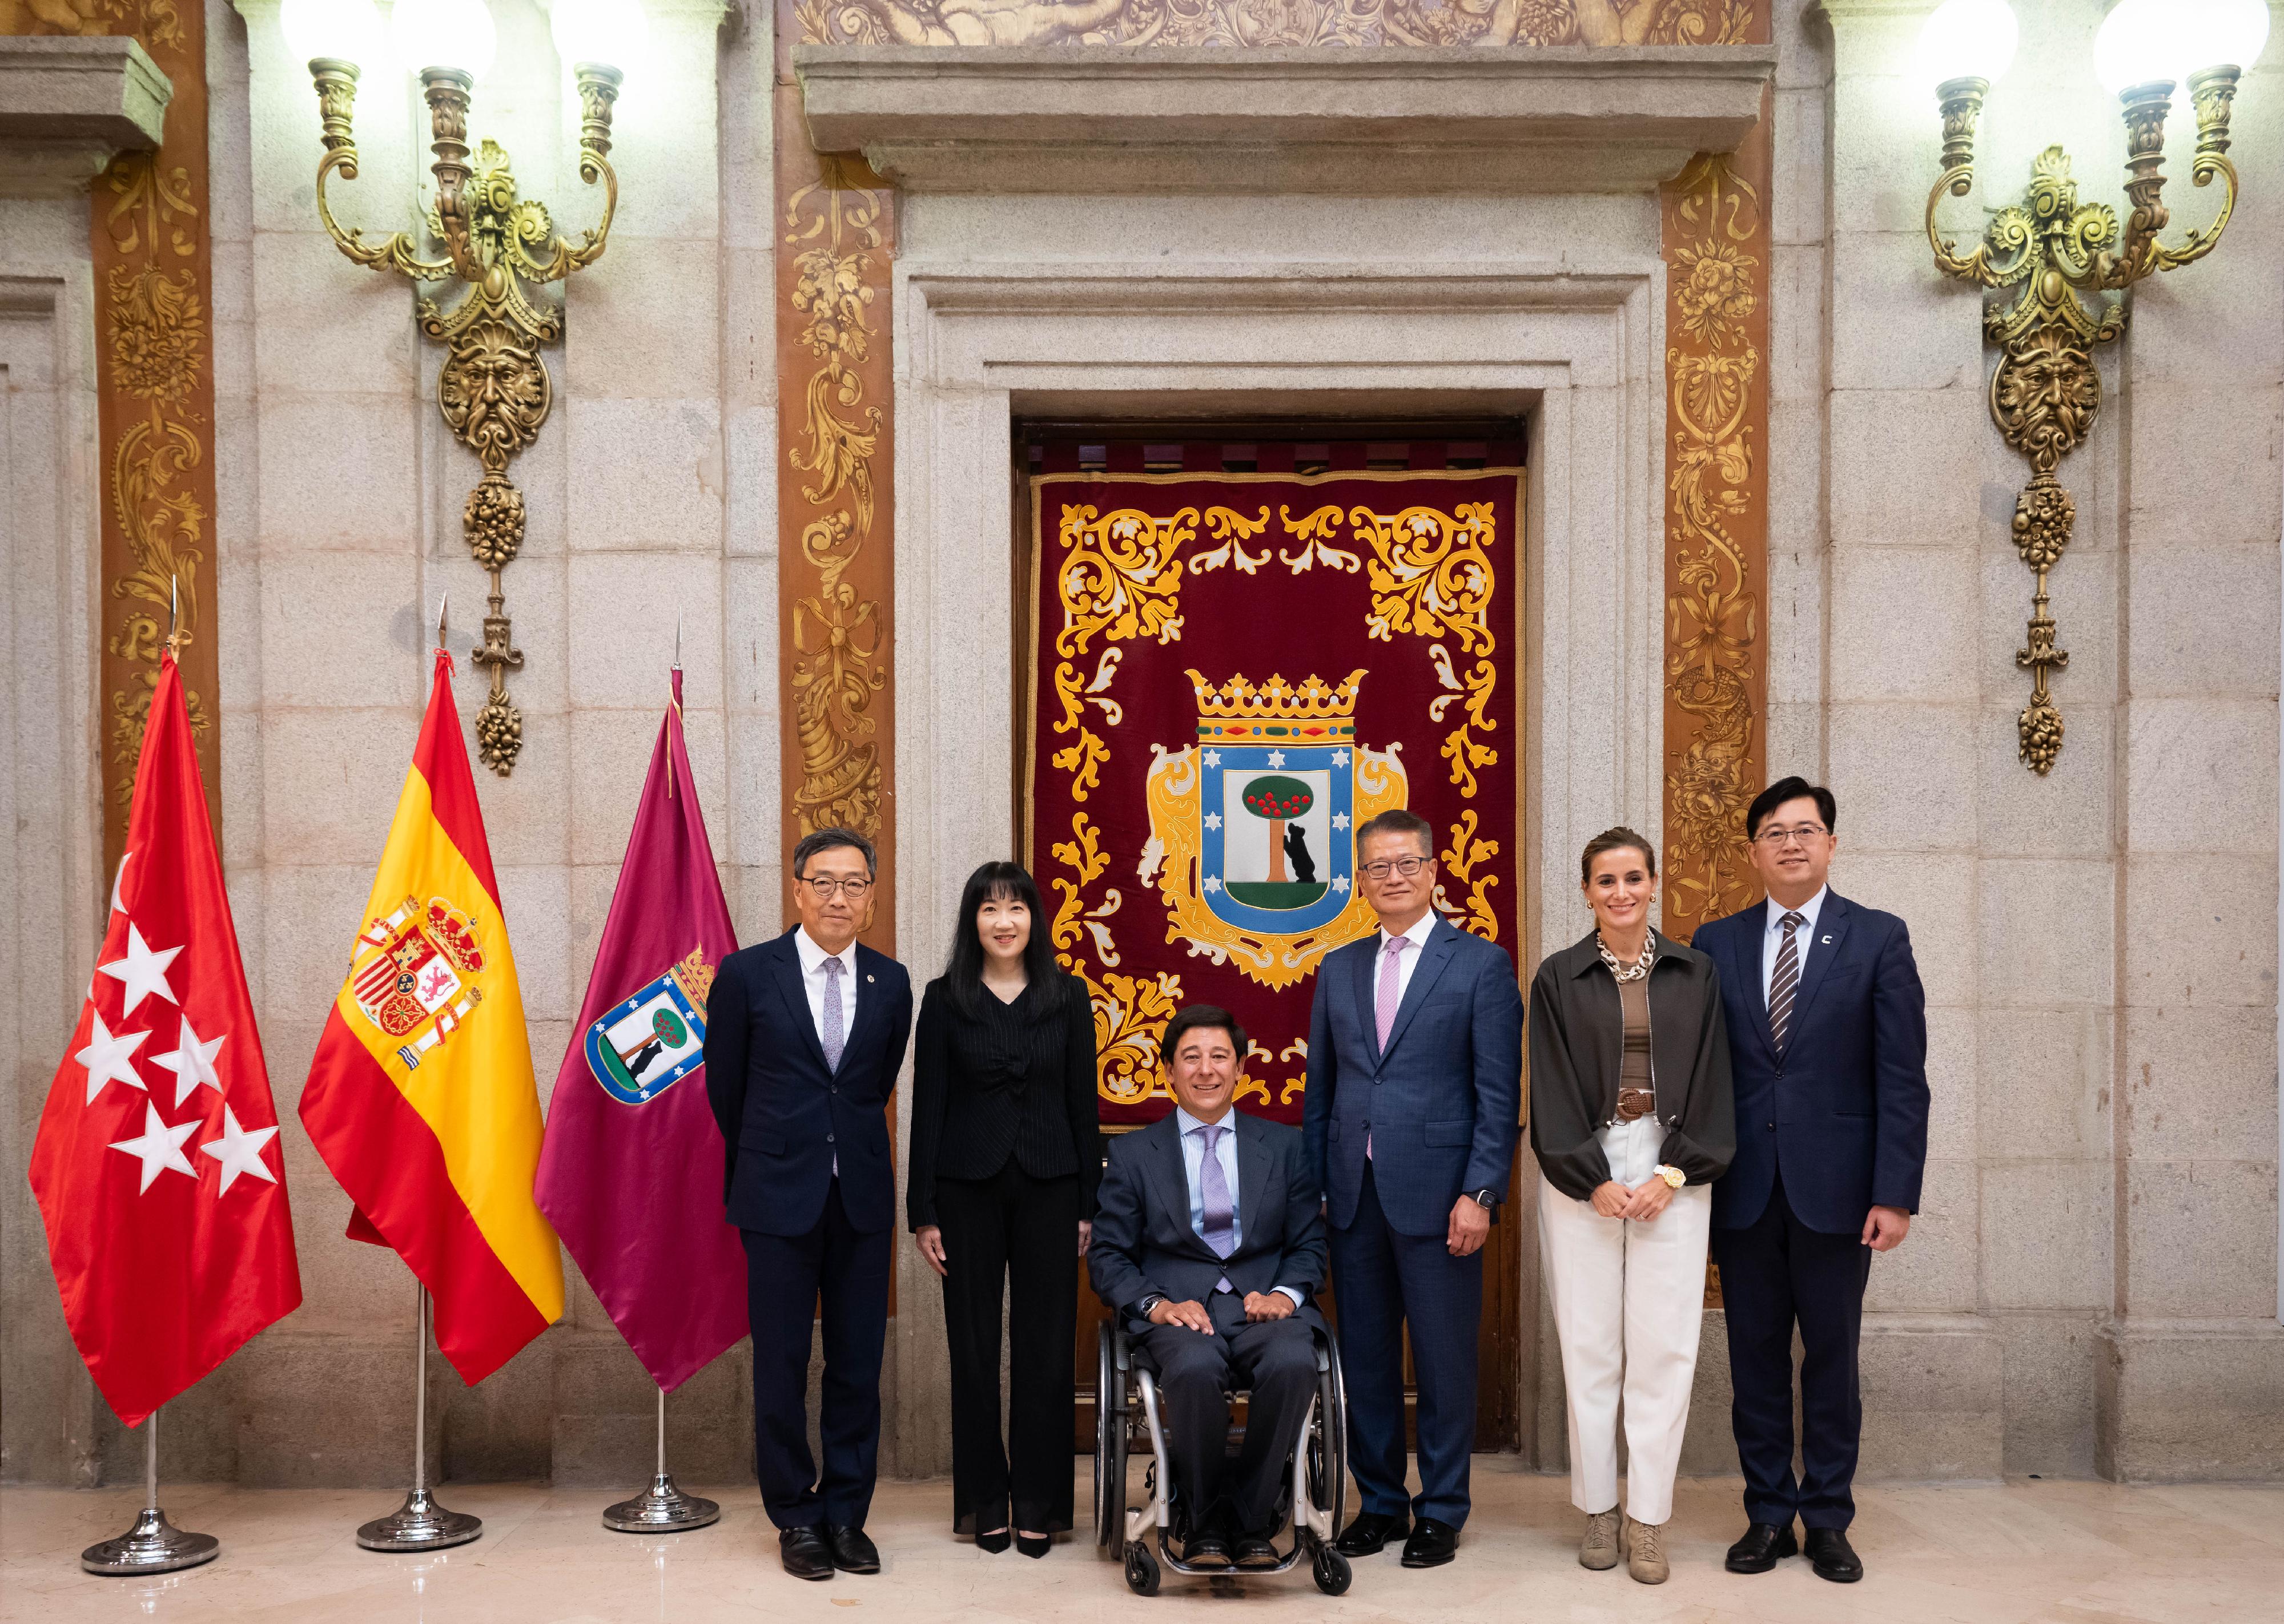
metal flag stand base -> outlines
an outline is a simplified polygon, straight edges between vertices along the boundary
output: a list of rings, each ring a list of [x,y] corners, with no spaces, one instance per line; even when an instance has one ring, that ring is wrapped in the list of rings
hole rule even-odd
[[[84,1549],[80,1559],[87,1573],[107,1575],[155,1574],[191,1567],[213,1560],[220,1552],[219,1542],[212,1535],[175,1528],[158,1504],[156,1435],[158,1415],[154,1410],[145,1421],[146,1462],[145,1505],[129,1532]]]
[[[656,1469],[650,1489],[644,1495],[611,1505],[602,1514],[603,1526],[614,1531],[637,1533],[664,1533],[685,1531],[708,1526],[717,1521],[721,1514],[717,1502],[681,1493],[666,1469],[665,1427],[665,1391],[661,1388],[658,1394]]]
[[[418,1298],[416,1396],[416,1444],[415,1480],[402,1506],[391,1515],[363,1524],[356,1532],[356,1542],[364,1549],[388,1553],[439,1550],[467,1543],[481,1536],[481,1519],[445,1510],[435,1502],[426,1483],[426,1357],[430,1339],[431,1300],[424,1285]]]

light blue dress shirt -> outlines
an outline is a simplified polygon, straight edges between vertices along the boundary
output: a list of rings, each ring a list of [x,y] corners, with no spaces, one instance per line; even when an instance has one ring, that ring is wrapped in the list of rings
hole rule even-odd
[[[1205,1139],[1200,1129],[1208,1126],[1177,1105],[1175,1113],[1184,1158],[1192,1229],[1202,1241],[1206,1237],[1202,1176]],[[1218,1137],[1215,1153],[1222,1169],[1232,1202],[1232,1253],[1241,1244],[1240,1200],[1236,1137],[1236,1113],[1232,1107],[1216,1125],[1226,1129]],[[1275,1287],[1299,1307],[1304,1301],[1300,1292],[1292,1287]]]

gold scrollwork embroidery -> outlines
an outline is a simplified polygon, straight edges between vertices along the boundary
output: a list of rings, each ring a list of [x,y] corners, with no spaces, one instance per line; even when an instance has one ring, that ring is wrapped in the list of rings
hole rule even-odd
[[[1182,628],[1178,596],[1183,567],[1177,556],[1195,536],[1199,512],[1187,506],[1168,518],[1157,518],[1136,509],[1117,509],[1104,516],[1091,506],[1075,505],[1062,514],[1060,539],[1068,554],[1056,579],[1065,617],[1055,647],[1067,660],[1084,652],[1097,634],[1112,640],[1149,637],[1162,644],[1178,640]]]

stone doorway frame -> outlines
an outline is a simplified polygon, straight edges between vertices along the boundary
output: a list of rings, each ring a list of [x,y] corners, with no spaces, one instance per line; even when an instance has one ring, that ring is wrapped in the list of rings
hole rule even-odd
[[[1653,252],[1540,262],[1230,262],[1060,263],[914,258],[895,267],[896,776],[903,804],[896,881],[902,957],[921,967],[941,963],[961,882],[977,863],[1013,850],[1013,527],[1010,450],[1017,418],[1523,416],[1529,444],[1524,522],[1522,965],[1574,935],[1563,878],[1584,839],[1621,819],[1662,839],[1664,269]],[[942,1329],[926,1310],[898,1315],[892,1447],[902,1475],[949,1469]],[[1549,1437],[1535,1252],[1525,1248],[1521,1398],[1529,1457],[1560,1447],[1559,1388]],[[917,1306],[933,1297],[916,1256],[899,1247],[899,1300]],[[1518,1220],[1535,1222],[1535,1192],[1525,1189],[1514,1203]]]

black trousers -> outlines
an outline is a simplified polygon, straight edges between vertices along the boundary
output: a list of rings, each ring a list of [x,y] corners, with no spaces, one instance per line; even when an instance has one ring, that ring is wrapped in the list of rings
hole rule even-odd
[[[1177,1502],[1187,1530],[1213,1529],[1273,1536],[1279,1526],[1279,1503],[1290,1458],[1318,1379],[1311,1326],[1300,1316],[1249,1324],[1238,1295],[1216,1292],[1206,1305],[1216,1328],[1211,1336],[1177,1325],[1152,1325],[1140,1339],[1157,1372],[1161,1415],[1172,1462]],[[1225,1452],[1231,1414],[1224,1393],[1240,1387],[1251,1390],[1241,1452],[1232,1461]]]
[[[789,1237],[740,1230],[747,1258],[753,1357],[756,1472],[766,1512],[779,1529],[828,1524],[861,1528],[865,1520],[875,1482],[880,1417],[880,1381],[884,1347],[893,1230],[858,1232],[847,1219],[837,1177],[831,1183],[818,1223],[806,1235]],[[822,1478],[809,1448],[806,1413],[813,1306],[819,1306],[824,1364],[821,1405]]]
[[[987,1180],[938,1179],[935,1201],[948,1270],[942,1282],[950,1361],[955,1528],[964,1534],[1013,1528],[1042,1534],[1071,1528],[1075,1448],[1074,1355],[1077,1285],[1076,1227],[1079,1214],[1078,1178],[1033,1179],[1012,1158],[997,1175]],[[1000,1404],[1003,1286],[1009,1286],[1010,1411],[1003,1446]]]
[[[1872,1253],[1857,1234],[1831,1235],[1809,1229],[1790,1208],[1779,1175],[1760,1218],[1746,1228],[1711,1230],[1711,1251],[1720,1270],[1733,1384],[1733,1422],[1743,1476],[1748,1520],[1783,1526],[1797,1516],[1805,1528],[1847,1528],[1853,1518],[1852,1480],[1858,1460],[1862,1414],[1858,1358],[1863,1301]],[[1792,1344],[1796,1323],[1802,1342],[1800,1475],[1794,1474]]]

